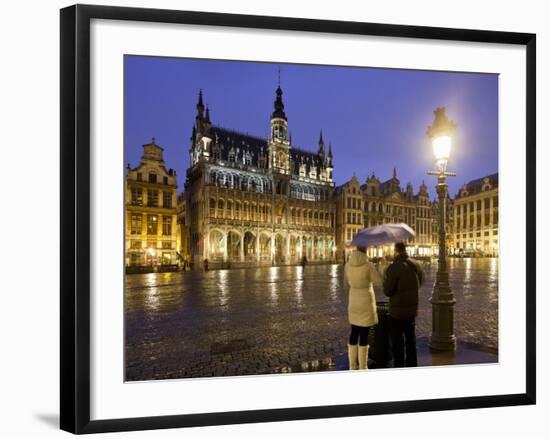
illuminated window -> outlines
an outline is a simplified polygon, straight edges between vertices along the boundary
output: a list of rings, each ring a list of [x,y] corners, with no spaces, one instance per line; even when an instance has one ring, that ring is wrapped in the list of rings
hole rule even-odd
[[[158,216],[156,215],[147,215],[147,234],[150,235],[155,235],[157,234],[158,226]]]

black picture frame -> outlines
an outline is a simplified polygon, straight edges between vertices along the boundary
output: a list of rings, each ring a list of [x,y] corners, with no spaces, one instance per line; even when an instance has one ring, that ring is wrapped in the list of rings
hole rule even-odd
[[[536,34],[352,22],[150,9],[119,7],[76,5],[61,10],[60,30],[61,140],[61,204],[60,341],[60,427],[75,434],[276,421],[459,409],[536,404],[536,246],[536,113]],[[489,396],[308,407],[215,413],[188,414],[120,419],[90,420],[90,144],[90,23],[92,19],[121,20],[296,31],[444,40],[522,45],[526,47],[526,161],[527,165],[526,220],[526,358],[526,393]]]

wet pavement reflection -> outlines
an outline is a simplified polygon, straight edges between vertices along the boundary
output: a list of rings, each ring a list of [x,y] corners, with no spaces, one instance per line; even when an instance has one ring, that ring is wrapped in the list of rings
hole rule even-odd
[[[344,369],[348,330],[347,311],[347,293],[343,286],[343,267],[339,265],[310,265],[306,267],[273,267],[195,272],[126,275],[125,309],[126,349],[126,380],[137,380],[293,372]],[[449,259],[451,285],[457,301],[455,307],[455,334],[462,341],[495,353],[498,346],[498,259]],[[437,267],[436,263],[425,266],[426,280],[421,290],[417,334],[420,340],[428,338],[431,331],[431,307],[429,300]],[[377,299],[384,299],[382,292],[377,289]]]

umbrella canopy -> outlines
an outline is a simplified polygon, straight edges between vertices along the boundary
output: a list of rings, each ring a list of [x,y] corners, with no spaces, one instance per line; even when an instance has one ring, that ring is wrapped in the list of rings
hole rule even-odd
[[[357,233],[353,239],[351,245],[362,247],[376,246],[403,241],[413,238],[415,234],[414,230],[405,223],[400,223],[396,224],[388,223],[364,229]]]

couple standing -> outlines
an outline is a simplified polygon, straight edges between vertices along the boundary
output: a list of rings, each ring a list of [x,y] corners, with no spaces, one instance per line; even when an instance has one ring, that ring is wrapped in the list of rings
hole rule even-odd
[[[404,243],[400,242],[395,244],[394,249],[395,253],[393,261],[388,267],[384,263],[378,268],[367,259],[366,248],[359,247],[352,253],[348,262],[345,266],[345,283],[349,289],[349,300],[348,313],[351,330],[348,347],[349,369],[367,369],[368,351],[368,335],[370,327],[378,324],[378,318],[373,285],[383,286],[384,294],[389,297],[390,329],[394,362],[394,367],[417,366],[415,326],[418,304],[418,294],[419,288],[423,281],[423,272],[418,262],[413,260],[408,257]]]

